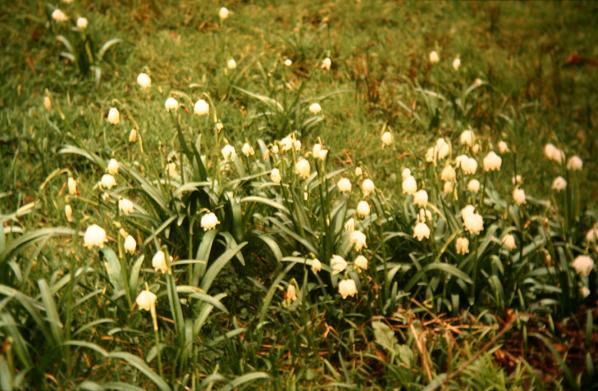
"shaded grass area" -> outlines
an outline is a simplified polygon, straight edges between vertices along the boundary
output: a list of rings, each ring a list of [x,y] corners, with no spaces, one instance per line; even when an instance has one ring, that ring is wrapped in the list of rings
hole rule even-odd
[[[537,6],[506,2],[374,2],[361,3],[257,3],[235,6],[234,16],[221,27],[215,15],[216,4],[200,6],[186,1],[178,6],[153,7],[150,2],[133,5],[102,3],[87,4],[87,15],[93,22],[89,32],[100,43],[114,36],[125,40],[107,59],[101,85],[79,78],[75,68],[57,57],[61,49],[46,21],[47,7],[40,3],[20,3],[4,15],[1,24],[3,42],[1,113],[6,132],[3,137],[3,188],[11,192],[11,206],[15,207],[29,177],[40,182],[55,166],[45,159],[70,137],[97,138],[93,133],[112,103],[127,101],[148,113],[142,118],[127,118],[130,127],[140,127],[148,143],[158,144],[164,124],[154,121],[161,100],[173,90],[186,90],[190,84],[199,91],[207,90],[216,99],[230,140],[285,135],[297,127],[291,122],[286,129],[267,129],[252,116],[260,107],[231,86],[236,86],[282,100],[284,92],[265,82],[274,71],[293,89],[301,88],[304,101],[332,94],[322,101],[327,121],[309,137],[322,137],[339,159],[361,162],[383,172],[381,178],[391,177],[402,166],[423,158],[422,143],[441,135],[451,135],[470,125],[487,134],[510,135],[518,127],[518,146],[526,153],[522,163],[532,179],[543,176],[531,163],[540,156],[543,141],[560,142],[589,159],[595,150],[594,125],[596,118],[593,107],[596,81],[594,12],[595,3],[545,3]],[[423,113],[424,122],[417,122],[405,107],[421,109],[424,102],[404,86],[414,84],[426,88],[466,89],[477,77],[487,82],[481,101],[466,121],[444,113]],[[374,153],[381,129],[385,125],[399,132],[399,158]],[[140,97],[133,84],[138,71],[149,70],[158,88],[151,97]],[[45,90],[50,92],[60,115],[45,119],[40,104]],[[223,71],[227,58],[236,57],[240,70],[233,76]],[[444,62],[433,68],[427,63],[427,53],[435,48]],[[333,73],[320,73],[318,64],[326,56],[333,58]],[[464,64],[458,73],[451,70],[450,60],[459,55]],[[111,134],[123,146],[127,129],[122,129],[123,134]],[[294,60],[289,70],[280,67],[285,57]],[[595,183],[594,170],[590,169],[590,184]],[[595,195],[595,189],[588,189],[588,195]]]

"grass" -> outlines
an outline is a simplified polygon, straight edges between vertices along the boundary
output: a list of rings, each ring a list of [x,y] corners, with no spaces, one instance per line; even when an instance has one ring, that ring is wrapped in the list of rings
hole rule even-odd
[[[77,2],[68,5],[28,1],[11,4],[0,17],[0,36],[5,44],[0,59],[0,192],[0,337],[5,347],[0,355],[0,388],[99,389],[153,388],[404,389],[586,389],[595,379],[596,271],[582,278],[568,266],[575,256],[596,253],[584,237],[596,221],[596,84],[595,3],[371,1],[229,2],[230,18],[218,20],[218,2]],[[438,167],[425,161],[426,150],[441,136],[452,142],[453,155],[470,151],[458,145],[459,133],[472,127],[484,151],[477,156],[482,190],[478,196],[456,191],[455,199],[443,196]],[[99,81],[62,57],[58,33],[75,44],[82,34],[50,20],[54,7],[89,18],[87,33],[93,54],[111,38],[121,39],[95,64],[102,70]],[[338,276],[328,273],[331,254],[340,254],[350,261],[357,253],[342,230],[346,219],[355,214],[354,205],[365,197],[373,213],[356,224],[367,236],[370,267],[364,274],[351,265]],[[401,171],[409,167],[436,207],[431,240],[422,242],[412,239],[419,209],[401,191]],[[331,151],[325,161],[309,158],[313,175],[302,181],[293,174],[296,151],[260,159],[276,142],[294,131],[306,151],[318,141]],[[452,241],[463,232],[458,211],[470,202],[484,215],[485,232],[470,236],[470,255],[455,254]],[[577,174],[545,161],[543,147],[548,141],[584,160],[583,171]],[[507,140],[510,149],[499,173],[481,174],[483,156],[500,140]],[[80,235],[94,222],[108,230],[108,245],[97,251],[83,248]],[[143,288],[156,292],[158,332],[154,333],[152,315],[135,306],[135,297]],[[96,185],[111,157],[121,162],[116,188],[102,193]],[[522,174],[529,203],[521,207],[511,204],[512,175]],[[154,272],[150,261],[158,248],[173,256],[167,275]],[[350,278],[358,282],[358,296],[344,301],[337,293],[338,281]],[[377,184],[374,196],[361,197],[356,166]],[[219,217],[218,229],[203,231],[199,218],[209,210]],[[514,233],[519,247],[511,255],[500,246],[501,234]],[[340,175],[350,178],[355,191],[340,195],[333,186]],[[115,202],[124,196],[136,201],[133,215],[123,215]],[[210,116],[192,116],[195,99],[209,100]],[[240,159],[224,162],[220,150],[227,142],[235,146]],[[568,191],[556,193],[550,188],[555,175],[566,175]],[[150,74],[153,86],[146,92],[134,83],[140,71]],[[121,228],[137,239],[138,251],[127,254]],[[164,100],[173,95],[182,106],[176,113],[165,113]],[[105,120],[109,107],[118,107],[122,121],[114,126]],[[282,170],[283,186],[273,186],[268,175],[273,166]],[[76,177],[81,195],[68,194],[66,176]],[[239,146],[250,142],[258,158],[242,156]],[[395,143],[382,149],[381,134],[391,130]],[[307,264],[316,256],[324,268],[317,276]],[[64,205],[73,206],[74,222],[65,222]],[[164,171],[168,162],[174,162],[179,176],[171,177]],[[310,114],[307,107],[317,101],[323,109],[319,115]],[[579,296],[579,283],[591,289],[587,300]],[[428,54],[436,49],[441,62],[430,65]],[[319,67],[325,57],[333,59],[330,72]],[[138,130],[139,142],[127,142],[132,128]],[[456,56],[462,60],[458,72],[450,65]],[[226,69],[228,58],[236,59],[237,69]],[[42,106],[45,95],[51,97],[51,111]],[[289,286],[297,288],[298,300],[290,299]]]

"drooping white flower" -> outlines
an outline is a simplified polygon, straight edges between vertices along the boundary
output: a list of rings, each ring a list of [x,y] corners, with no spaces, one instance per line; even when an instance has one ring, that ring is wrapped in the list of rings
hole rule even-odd
[[[401,173],[401,176],[403,180],[411,176],[411,170],[408,168],[404,168]]]
[[[572,264],[573,267],[577,273],[585,277],[589,276],[589,275],[592,270],[594,266],[594,261],[590,256],[584,255],[578,255],[574,260]]]
[[[358,255],[354,260],[353,262],[356,269],[361,270],[367,270],[368,266],[368,260],[365,256],[361,255]]]
[[[319,158],[321,152],[323,147],[322,146],[320,143],[315,143],[312,148],[312,156],[315,158]]]
[[[57,8],[52,12],[52,16],[51,14],[53,20],[59,23],[63,23],[67,21],[68,21],[68,16],[61,10]]]
[[[473,158],[465,156],[466,157],[458,162],[461,169],[465,175],[474,175],[477,170],[478,165],[477,161]]]
[[[354,230],[351,234],[350,238],[351,242],[355,249],[355,251],[360,251],[365,247],[367,247],[366,240],[366,235],[362,232],[358,230]]]
[[[283,153],[289,151],[293,148],[293,144],[294,138],[292,135],[287,135],[279,141],[281,148],[281,149]]]
[[[580,289],[580,294],[584,299],[588,297],[591,294],[590,289],[585,286],[582,286]]]
[[[362,176],[363,172],[361,168],[361,166],[360,168],[359,166],[355,168],[355,176],[360,177]]]
[[[547,143],[544,147],[544,153],[547,159],[548,159],[560,164],[564,159],[564,154],[561,150],[550,143]]]
[[[346,269],[347,265],[347,263],[344,258],[339,255],[334,254],[336,255],[332,255],[330,262],[331,270],[332,270],[332,274],[335,275],[342,272]]]
[[[120,114],[117,108],[113,107],[111,107],[108,112],[107,119],[108,122],[114,125],[115,125],[119,124],[120,120]]]
[[[516,175],[512,177],[512,184],[514,185],[521,184],[523,183],[523,179],[521,175]]]
[[[201,116],[204,116],[209,114],[209,106],[208,102],[203,99],[200,99],[195,102],[194,107],[194,113]]]
[[[403,194],[414,194],[417,190],[417,183],[414,177],[410,176],[402,180],[402,190]]]
[[[285,299],[289,301],[296,301],[297,299],[297,295],[295,286],[293,283],[289,283],[287,287],[287,289],[285,293]]]
[[[352,233],[355,229],[355,220],[352,218],[350,218],[345,222],[344,227],[345,231],[349,233]]]
[[[283,64],[288,67],[290,67],[292,64],[293,63],[291,59],[287,58],[283,61]]]
[[[127,235],[124,242],[124,248],[128,253],[133,254],[136,250],[137,243],[136,242],[132,235]]]
[[[168,175],[168,176],[172,178],[177,176],[177,167],[175,162],[168,162],[166,166],[166,171]]]
[[[219,13],[218,13],[220,20],[224,20],[228,18],[230,16],[230,12],[226,7],[222,7],[219,9]]]
[[[253,148],[250,144],[246,143],[244,143],[241,150],[243,154],[247,157],[253,156],[255,153],[254,149]]]
[[[464,255],[469,253],[469,240],[465,237],[460,237],[456,239],[455,245],[457,254],[459,254]]]
[[[484,229],[483,220],[482,216],[474,211],[475,208],[471,205],[467,205],[461,212],[462,218],[463,218],[464,226],[465,230],[473,235],[477,235]]]
[[[320,272],[322,268],[322,266],[321,262],[317,259],[313,259],[311,262],[311,268],[312,272],[316,274]]]
[[[572,171],[578,171],[582,170],[583,166],[583,162],[581,158],[579,156],[575,155],[570,158],[569,159],[567,163],[567,169],[568,169]]]
[[[115,175],[118,173],[120,165],[118,161],[115,159],[110,159],[107,165],[106,171],[108,174]]]
[[[227,60],[227,69],[232,70],[236,69],[237,65],[236,60],[233,58],[231,58]]]
[[[235,148],[231,145],[227,144],[221,149],[221,153],[225,161],[230,161],[235,160],[237,156]]]
[[[431,152],[432,156],[426,156],[426,160],[431,162],[432,161],[442,160],[448,156],[450,152],[450,146],[444,138],[439,138],[436,143]]]
[[[474,133],[472,130],[468,129],[469,130],[464,130],[460,135],[460,142],[462,145],[466,145],[470,147],[473,146],[474,140]]]
[[[508,145],[506,142],[501,140],[498,144],[498,149],[500,154],[504,154],[508,152],[509,150]]]
[[[64,210],[66,219],[68,222],[72,222],[73,220],[73,212],[72,208],[70,204],[66,204]]]
[[[151,311],[155,308],[157,297],[155,294],[148,290],[144,290],[136,297],[136,303],[140,309],[147,311]]]
[[[418,222],[415,226],[414,228],[413,235],[418,241],[422,241],[424,238],[428,239],[430,235],[430,228],[423,222]]]
[[[435,64],[439,62],[440,58],[439,59],[439,54],[434,50],[429,53],[429,61],[431,64]]]
[[[452,166],[448,165],[443,168],[443,169],[441,173],[441,180],[444,181],[454,181],[456,178],[456,172]]]
[[[459,57],[457,57],[453,60],[452,65],[453,69],[456,71],[458,71],[461,65],[461,61]]]
[[[358,216],[362,218],[367,218],[370,214],[370,207],[367,201],[363,200],[357,204],[357,206],[356,211]]]
[[[208,212],[210,213],[207,213],[202,216],[200,224],[202,228],[206,231],[214,229],[220,222],[217,217],[213,212]]]
[[[443,191],[445,194],[449,194],[453,192],[454,188],[454,182],[452,181],[445,181],[443,185]]]
[[[485,82],[480,78],[476,78],[474,81],[474,86],[479,87]]]
[[[78,17],[76,23],[77,28],[81,31],[86,29],[88,26],[88,19],[84,17]]]
[[[361,189],[365,197],[369,196],[370,194],[374,192],[375,188],[374,182],[371,179],[367,178],[363,180],[361,185]]]
[[[320,104],[316,102],[315,102],[311,104],[310,103],[309,110],[311,114],[316,115],[320,113],[322,109],[321,108]]]
[[[271,181],[276,184],[279,184],[281,181],[281,175],[279,169],[275,168],[274,167],[271,171],[270,176]]]
[[[587,242],[594,242],[598,241],[598,227],[594,227],[587,231],[585,238]]]
[[[166,260],[166,256],[164,252],[160,250],[156,252],[152,259],[152,266],[156,272],[164,273],[164,274],[168,273],[168,265]]]
[[[468,182],[467,187],[468,191],[472,192],[473,193],[478,193],[478,192],[480,188],[480,182],[476,179],[472,179]]]
[[[165,102],[164,106],[165,106],[166,111],[170,112],[171,111],[175,111],[177,110],[179,106],[178,102],[175,98],[171,97],[168,97]]]
[[[517,188],[515,188],[512,193],[513,198],[515,202],[517,205],[521,205],[525,203],[526,201],[526,195],[523,189]]]
[[[357,290],[356,284],[354,280],[352,279],[346,279],[340,281],[338,286],[339,292],[343,299],[345,299],[348,297],[352,297],[356,295],[358,291]]]
[[[295,173],[300,177],[304,179],[306,179],[310,176],[311,170],[310,163],[306,159],[300,158],[295,165]]]
[[[490,151],[483,160],[483,163],[484,171],[488,172],[491,171],[499,171],[501,167],[502,162],[502,158],[493,151]]]
[[[413,200],[413,204],[419,207],[424,208],[427,206],[428,202],[428,196],[427,191],[422,189],[422,190],[417,191],[414,195]]]
[[[100,248],[104,246],[104,244],[107,240],[107,238],[105,230],[99,226],[94,224],[87,228],[84,237],[84,246],[87,248],[97,247]]]
[[[67,180],[67,185],[69,194],[72,195],[79,195],[77,183],[75,179],[73,177],[69,176]]]
[[[511,251],[516,248],[516,244],[515,237],[511,234],[507,234],[502,238],[501,242],[503,246],[503,247],[509,251]]]
[[[388,146],[392,144],[393,140],[393,136],[391,132],[387,131],[386,131],[382,134],[381,138],[383,145],[384,146]]]
[[[134,206],[133,202],[128,199],[124,198],[118,201],[118,205],[120,213],[124,215],[128,215],[134,211]]]
[[[552,189],[557,190],[555,191],[559,192],[565,189],[567,185],[567,181],[561,176],[557,176],[559,177],[555,178],[552,184]]]
[[[347,178],[346,177],[341,177],[337,183],[337,186],[338,190],[342,193],[347,193],[351,191],[352,187],[351,181]]]
[[[110,189],[116,185],[116,181],[114,177],[112,175],[108,174],[104,174],[101,178],[101,179],[99,184],[102,189]]]
[[[329,57],[325,57],[327,58],[324,58],[321,64],[320,68],[326,71],[329,71],[331,68],[332,62],[330,58]]]
[[[467,205],[460,211],[461,215],[464,219],[464,217],[471,214],[475,212],[475,207],[472,205]]]
[[[143,89],[146,90],[150,88],[151,86],[151,80],[150,76],[146,73],[141,72],[143,73],[139,73],[136,80],[138,85]]]

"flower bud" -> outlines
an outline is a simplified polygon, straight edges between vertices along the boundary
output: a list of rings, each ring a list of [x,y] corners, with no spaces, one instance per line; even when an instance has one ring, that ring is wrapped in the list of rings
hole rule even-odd
[[[131,235],[127,235],[124,242],[124,248],[128,253],[133,254],[136,250],[136,245],[137,245],[135,240]]]
[[[72,208],[70,204],[66,204],[64,210],[66,219],[68,222],[72,222],[73,220],[73,212]]]
[[[72,177],[69,176],[67,182],[68,191],[70,195],[78,195],[79,193],[77,184],[76,180]]]
[[[219,9],[219,13],[218,13],[220,20],[224,20],[228,18],[230,16],[230,12],[226,7],[222,7]]]
[[[114,125],[115,125],[119,124],[120,120],[120,114],[117,108],[113,107],[112,106],[109,110],[107,117],[108,122]]]
[[[138,133],[136,129],[131,129],[130,133],[129,134],[128,139],[129,143],[133,143],[137,142],[138,138]]]
[[[63,11],[59,9],[56,9],[52,12],[52,16],[51,14],[53,20],[59,23],[63,23],[69,20],[67,16]]]
[[[279,169],[275,168],[274,167],[271,171],[270,176],[271,181],[276,184],[279,184],[281,181],[281,175]]]
[[[177,110],[179,105],[177,100],[175,98],[169,97],[168,97],[165,102],[164,106],[165,106],[166,111],[170,112],[171,111],[175,111]]]
[[[194,110],[195,114],[202,116],[210,114],[209,113],[209,104],[203,99],[198,99],[194,105]]]
[[[76,22],[77,28],[82,31],[83,30],[85,30],[88,26],[88,19],[84,17],[79,17]]]
[[[145,73],[140,73],[137,77],[137,82],[140,87],[145,90],[149,89],[151,86],[151,79],[149,75]]]
[[[458,71],[461,65],[461,61],[459,57],[457,57],[453,60],[452,65],[453,69],[456,71]]]
[[[320,113],[322,109],[319,103],[312,103],[311,105],[310,103],[309,110],[311,114],[316,115]]]

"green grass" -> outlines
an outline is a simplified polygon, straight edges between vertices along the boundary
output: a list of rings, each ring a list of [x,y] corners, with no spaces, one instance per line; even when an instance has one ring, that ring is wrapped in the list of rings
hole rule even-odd
[[[596,327],[584,315],[596,307],[596,271],[583,279],[568,266],[576,255],[597,253],[583,238],[596,221],[596,112],[597,6],[591,2],[444,2],[376,1],[228,2],[232,14],[225,22],[218,19],[219,2],[79,2],[57,5],[70,16],[87,16],[93,54],[110,38],[120,39],[97,64],[102,70],[99,82],[59,55],[65,48],[55,39],[59,32],[75,43],[81,34],[50,20],[55,5],[30,1],[6,5],[0,20],[0,126],[0,221],[0,338],[5,346],[0,356],[0,388],[122,389],[134,384],[142,388],[387,389],[543,389],[548,375],[555,380],[554,388],[584,388],[596,379],[597,352],[590,342],[575,350],[578,339],[595,339]],[[425,162],[426,149],[442,136],[453,143],[453,157],[468,150],[457,145],[460,132],[473,127],[483,150],[476,156],[483,189],[478,197],[461,191],[457,200],[443,196],[437,168]],[[378,188],[369,199],[373,214],[359,223],[368,240],[369,274],[352,270],[328,278],[328,258],[339,252],[350,261],[356,254],[341,227],[361,197],[354,169],[359,166]],[[411,236],[419,211],[401,191],[401,170],[408,167],[442,213],[429,241],[419,242]],[[312,177],[303,182],[292,174],[295,154],[261,159],[269,145],[295,131],[306,151],[317,141],[331,150],[325,164],[311,159]],[[470,235],[470,256],[455,254],[452,241],[462,233],[458,211],[469,202],[484,214],[485,230],[480,236]],[[546,161],[542,148],[548,141],[584,160],[583,172],[572,173]],[[498,173],[482,174],[482,157],[500,140],[506,140],[511,150]],[[84,248],[79,234],[95,222],[107,230],[110,242],[101,252]],[[142,288],[158,293],[158,334],[153,333],[151,315],[132,305]],[[123,164],[108,200],[103,200],[97,184],[111,157]],[[159,247],[174,256],[173,275],[162,275],[152,270],[150,260]],[[521,208],[511,205],[512,175],[522,174],[529,203]],[[336,290],[340,278],[355,278],[360,288],[358,297],[342,301]],[[216,231],[202,231],[199,218],[209,208],[221,221]],[[123,217],[114,201],[128,196],[142,209]],[[349,196],[340,196],[333,186],[340,175],[350,177],[354,190]],[[210,101],[210,117],[192,116],[194,101],[202,96]],[[520,246],[512,255],[501,248],[500,237],[513,231]],[[124,251],[121,227],[136,238],[139,250],[132,256]],[[240,158],[233,163],[222,163],[221,147],[233,143]],[[564,174],[570,186],[562,194],[551,191],[553,177]],[[163,101],[173,95],[184,106],[175,114],[166,114]],[[134,81],[141,71],[151,74],[152,88],[143,92]],[[272,186],[268,174],[273,166],[282,170],[284,187]],[[301,263],[317,256],[325,266],[318,276]],[[105,120],[109,107],[119,108],[122,123],[113,126]],[[67,175],[76,177],[81,196],[68,195]],[[244,158],[239,147],[247,141],[255,148],[257,158]],[[164,168],[172,160],[185,177],[169,178]],[[393,132],[394,145],[382,148],[380,137],[385,129]],[[566,347],[571,355],[562,354],[533,333]],[[289,283],[297,287],[299,300],[284,299]],[[319,102],[323,112],[316,117],[307,111],[310,103]],[[74,207],[74,223],[65,222],[64,205]],[[579,296],[578,283],[591,288],[586,301]],[[427,54],[437,50],[441,62],[431,66]],[[139,143],[127,142],[132,127],[140,133]],[[333,59],[330,72],[319,68],[325,56]],[[579,336],[558,331],[563,327],[579,328]],[[51,96],[52,110],[43,109],[44,95]],[[236,58],[237,69],[225,69],[228,58]],[[457,55],[462,61],[458,72],[450,64]]]

